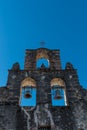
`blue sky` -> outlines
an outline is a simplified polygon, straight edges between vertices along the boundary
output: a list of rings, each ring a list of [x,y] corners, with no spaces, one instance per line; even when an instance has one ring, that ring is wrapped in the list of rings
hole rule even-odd
[[[87,40],[87,1],[85,0],[72,0],[74,1],[66,0],[14,0],[0,0],[0,86],[4,86],[6,85],[8,70],[9,69],[11,68],[13,63],[17,61],[20,63],[21,69],[23,69],[24,63],[25,49],[31,49],[31,48],[35,49],[39,47],[40,47],[40,41],[45,41],[45,47],[49,48],[50,49],[60,49],[61,55],[62,66],[64,69],[66,62],[70,61],[78,71],[80,82],[83,87],[87,88],[87,83],[86,85],[87,77],[86,75],[87,71]]]

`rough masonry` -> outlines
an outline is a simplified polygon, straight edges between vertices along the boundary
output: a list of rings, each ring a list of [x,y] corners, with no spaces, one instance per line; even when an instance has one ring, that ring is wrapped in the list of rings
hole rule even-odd
[[[65,69],[62,69],[61,64],[60,55],[60,51],[57,49],[52,50],[45,48],[39,48],[37,49],[27,49],[26,52],[25,57],[24,68],[25,69],[21,70],[19,63],[16,62],[8,72],[8,77],[6,86],[0,88],[0,130],[87,130],[87,90],[83,88],[80,84],[78,77],[77,71],[73,66],[71,63],[66,63]],[[36,88],[36,105],[34,106],[21,106],[20,104],[22,96],[22,90],[26,90],[28,86],[32,87],[30,89]],[[66,105],[62,106],[53,106],[52,103],[52,95],[51,90],[56,88],[55,87],[55,86],[64,90],[65,94],[65,99]],[[47,68],[43,63],[40,68],[36,67],[36,65],[37,61],[42,58],[46,58],[49,62],[49,67]],[[28,92],[25,96],[25,101],[29,100],[26,98],[30,98],[33,96],[28,94],[31,91],[26,91]],[[58,96],[57,95],[56,100],[60,100]]]

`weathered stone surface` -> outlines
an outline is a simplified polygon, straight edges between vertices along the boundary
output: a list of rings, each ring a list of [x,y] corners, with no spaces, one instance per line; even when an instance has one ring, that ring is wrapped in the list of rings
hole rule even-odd
[[[12,69],[12,70],[17,71],[15,70],[20,70],[20,66],[18,62],[17,62],[13,64]]]
[[[9,70],[7,83],[6,87],[4,87],[0,88],[0,130],[51,130],[78,130],[82,129],[83,130],[87,130],[87,90],[84,89],[80,84],[78,78],[77,72],[74,68],[71,63],[67,63],[67,64],[64,70],[62,69],[61,68],[61,64],[59,50],[51,50],[44,48],[38,48],[40,49],[32,50],[26,50],[25,62],[25,66],[24,70],[21,70],[19,66],[21,65],[17,64],[14,64],[11,70]],[[25,107],[20,107],[19,104],[20,95],[21,91],[20,92],[21,87],[21,83],[26,77],[30,77],[33,78],[36,82],[36,89],[37,93],[36,102],[36,106],[34,107],[29,107],[31,106]],[[55,106],[57,107],[52,106],[51,91],[51,87],[50,83],[53,78],[61,78],[65,83],[66,98],[67,106]],[[40,68],[36,68],[36,60],[43,56],[49,59],[50,64],[49,68],[45,68],[45,65]]]

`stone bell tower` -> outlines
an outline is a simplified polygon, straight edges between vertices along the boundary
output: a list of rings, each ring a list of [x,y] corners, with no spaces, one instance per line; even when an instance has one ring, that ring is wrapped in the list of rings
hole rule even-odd
[[[61,64],[60,55],[60,51],[56,49],[52,50],[45,48],[40,48],[36,49],[26,49],[24,68],[25,69],[21,70],[20,67],[19,63],[15,63],[9,71],[8,76],[7,85],[4,87],[0,88],[0,130],[87,130],[87,90],[84,89],[80,84],[78,78],[77,71],[73,66],[71,63],[66,63],[65,69],[62,69]],[[48,64],[45,64],[47,63],[41,60],[45,59],[46,60]]]

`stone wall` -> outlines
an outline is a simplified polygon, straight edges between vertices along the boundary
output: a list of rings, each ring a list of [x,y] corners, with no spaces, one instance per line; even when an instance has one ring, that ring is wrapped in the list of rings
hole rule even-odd
[[[14,64],[11,70],[9,70],[7,83],[6,87],[4,87],[0,88],[0,130],[38,130],[41,126],[45,125],[46,126],[50,129],[51,126],[51,130],[87,130],[87,110],[86,112],[87,106],[87,90],[83,89],[84,88],[80,85],[77,72],[71,63],[67,63],[65,69],[61,69],[61,65],[60,58],[59,50],[51,50],[40,48],[41,49],[33,50],[26,50],[25,62],[25,66],[24,70],[20,70],[20,65],[17,63]],[[36,87],[37,95],[36,100],[36,104],[35,108],[30,106],[21,108],[19,104],[21,93],[20,88],[21,90],[21,83],[26,77],[30,77],[33,78],[36,82]],[[52,104],[51,91],[51,87],[50,83],[53,78],[60,78],[65,82],[65,86],[66,96],[67,105],[62,107],[58,106],[54,107]],[[42,67],[40,68],[36,68],[36,60],[43,56],[49,59],[50,63],[50,64],[49,68]]]
[[[37,68],[36,67],[36,63],[39,58],[47,58],[45,59],[49,60],[50,68],[53,69],[57,69],[57,70],[61,69],[60,53],[60,51],[58,50],[51,50],[44,48],[40,48],[36,50],[27,50],[29,49],[26,50],[25,61],[25,65],[24,66],[25,70],[36,70]]]
[[[4,105],[0,105],[0,130],[17,130],[17,120],[16,115],[17,107],[13,105],[8,105],[2,104]]]

